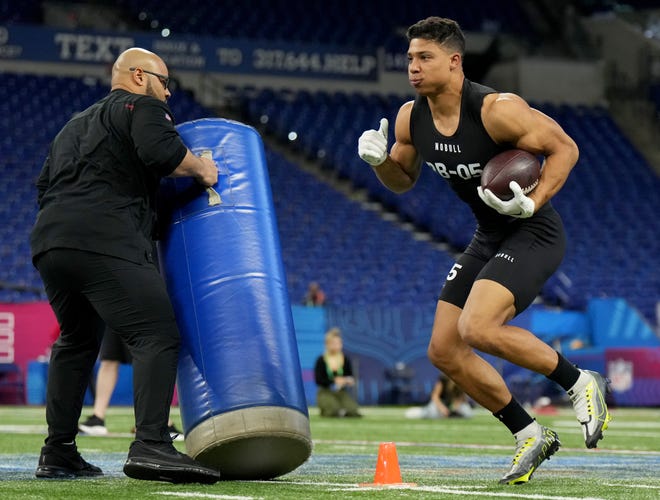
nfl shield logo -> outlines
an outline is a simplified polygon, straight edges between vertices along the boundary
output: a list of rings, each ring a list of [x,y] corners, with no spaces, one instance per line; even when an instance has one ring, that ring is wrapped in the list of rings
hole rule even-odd
[[[620,392],[624,392],[632,388],[633,384],[633,362],[619,358],[608,363],[608,377],[611,381],[611,386],[614,391]]]

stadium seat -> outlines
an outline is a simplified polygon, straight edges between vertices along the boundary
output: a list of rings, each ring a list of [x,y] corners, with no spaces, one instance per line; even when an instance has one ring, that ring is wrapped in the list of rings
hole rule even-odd
[[[400,27],[409,25],[438,11],[436,3],[429,0],[422,0],[412,3],[388,4],[386,10],[378,0],[364,0],[357,2],[350,0],[334,0],[331,5],[303,0],[254,0],[250,2],[232,2],[230,8],[220,9],[214,4],[203,0],[191,0],[175,6],[165,4],[157,0],[120,0],[116,2],[127,11],[132,19],[148,30],[167,27],[174,33],[209,35],[221,38],[241,38],[293,42],[320,43],[352,47],[375,48],[386,42],[391,45],[402,39],[399,33]],[[530,22],[519,0],[501,0],[497,2],[484,2],[480,0],[465,0],[459,3],[443,3],[441,15],[459,20],[464,30],[514,33],[525,36],[531,36]],[[268,11],[268,17],[259,14]],[[314,18],[314,23],[304,22]]]

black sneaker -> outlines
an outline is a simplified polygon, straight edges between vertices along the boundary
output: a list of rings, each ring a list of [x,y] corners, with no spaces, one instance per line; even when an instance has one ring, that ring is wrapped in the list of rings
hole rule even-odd
[[[147,442],[136,440],[131,445],[123,470],[127,476],[136,479],[158,481],[165,481],[173,483],[197,483],[212,484],[220,480],[220,472],[206,467],[184,454],[177,451],[170,442]]]
[[[184,441],[184,435],[182,431],[177,428],[174,424],[168,426],[167,430],[169,433],[172,440],[177,442]]]
[[[46,445],[42,447],[38,466],[35,473],[36,477],[40,478],[57,479],[72,479],[80,477],[85,477],[104,476],[101,469],[88,463],[82,458],[75,445],[66,446]]]
[[[95,415],[90,415],[84,422],[79,424],[79,428],[80,432],[87,435],[96,436],[103,436],[109,434],[105,424],[104,420],[100,418]]]

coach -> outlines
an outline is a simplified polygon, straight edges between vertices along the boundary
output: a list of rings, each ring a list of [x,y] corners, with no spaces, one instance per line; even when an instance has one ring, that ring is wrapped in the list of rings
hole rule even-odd
[[[46,416],[49,433],[42,448],[36,477],[57,478],[103,475],[101,469],[86,462],[78,452],[75,441],[86,387],[98,353],[104,324],[117,332],[129,347],[133,358],[136,437],[130,448],[123,472],[137,479],[213,483],[219,479],[219,472],[206,468],[175,449],[166,427],[174,388],[180,340],[173,310],[163,281],[155,265],[152,244],[155,216],[154,202],[160,179],[165,176],[193,176],[203,187],[216,184],[218,172],[213,160],[197,157],[181,142],[166,101],[170,96],[168,70],[162,59],[152,52],[132,47],[121,54],[112,67],[111,93],[72,118],[55,137],[37,183],[39,210],[31,236],[32,255],[62,332],[52,348],[48,378]]]

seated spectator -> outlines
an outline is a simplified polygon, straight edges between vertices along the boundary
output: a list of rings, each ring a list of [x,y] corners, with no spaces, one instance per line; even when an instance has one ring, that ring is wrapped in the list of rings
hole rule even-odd
[[[332,417],[360,417],[361,415],[358,410],[358,405],[348,389],[355,385],[353,374],[352,365],[349,358],[343,354],[343,343],[340,330],[332,327],[325,335],[325,353],[318,357],[315,366],[315,381],[318,386],[317,401],[321,416]]]
[[[408,418],[421,419],[435,419],[451,417],[457,417],[468,418],[472,416],[473,412],[467,396],[459,386],[454,382],[443,374],[441,374],[435,384],[431,393],[430,400],[425,406],[409,408],[404,415]]]

